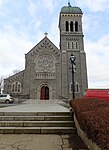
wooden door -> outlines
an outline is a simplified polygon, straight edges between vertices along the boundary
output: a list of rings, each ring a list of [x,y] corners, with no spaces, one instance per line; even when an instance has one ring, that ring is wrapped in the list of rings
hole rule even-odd
[[[40,99],[43,100],[49,100],[49,90],[48,86],[44,86],[41,88],[40,95]]]
[[[46,85],[45,90],[45,100],[49,100],[49,89]]]

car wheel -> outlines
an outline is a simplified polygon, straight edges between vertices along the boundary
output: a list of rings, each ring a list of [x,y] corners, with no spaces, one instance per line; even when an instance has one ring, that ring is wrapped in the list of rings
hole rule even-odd
[[[6,100],[5,103],[8,104],[11,102],[8,100]]]

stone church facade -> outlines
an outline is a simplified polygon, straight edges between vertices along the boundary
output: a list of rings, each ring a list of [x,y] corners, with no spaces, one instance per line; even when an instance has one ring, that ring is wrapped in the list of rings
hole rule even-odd
[[[72,97],[72,87],[71,89],[72,82],[71,65],[69,59],[70,59],[70,55],[73,54],[76,58],[76,72],[74,73],[75,85],[75,94],[76,98],[78,98],[82,96],[84,91],[86,90],[88,86],[87,79],[86,56],[84,49],[84,45],[83,38],[84,37],[82,27],[82,17],[83,13],[79,7],[72,7],[69,2],[67,6],[62,7],[60,14],[59,20],[60,40],[60,49],[59,49],[50,41],[46,35],[45,36],[42,40],[25,55],[25,69],[22,71],[4,80],[4,92],[18,97],[36,99],[46,99],[44,100],[55,99],[66,98],[71,99]]]

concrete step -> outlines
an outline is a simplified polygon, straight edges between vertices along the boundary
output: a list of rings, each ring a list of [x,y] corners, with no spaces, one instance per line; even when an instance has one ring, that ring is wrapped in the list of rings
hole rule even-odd
[[[76,128],[70,127],[0,127],[0,134],[70,134],[74,133],[75,135],[76,131]]]
[[[70,115],[70,112],[0,112],[0,133],[3,134],[5,133],[8,134],[12,133],[13,134],[31,133],[36,134],[36,133],[41,134],[50,134],[48,133],[55,134],[59,133],[63,134],[76,133],[76,130],[73,119]]]
[[[70,114],[70,112],[0,112],[0,116],[69,116]]]
[[[74,122],[70,121],[0,121],[0,127],[73,127],[74,126]]]
[[[0,121],[71,121],[74,119],[69,115],[67,116],[0,116]]]

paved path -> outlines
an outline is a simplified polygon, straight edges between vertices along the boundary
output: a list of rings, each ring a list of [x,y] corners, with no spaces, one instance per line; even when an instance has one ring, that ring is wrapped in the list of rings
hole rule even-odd
[[[33,103],[27,104],[20,104],[12,106],[11,106],[8,104],[9,107],[6,107],[0,108],[0,112],[68,112],[69,110],[68,108],[64,107],[60,104],[56,103],[46,103],[43,101],[42,101],[39,103],[31,104]]]
[[[63,135],[43,134],[45,135],[39,134],[0,134],[0,150],[87,150],[86,146],[85,145],[81,139],[79,138],[77,134]],[[70,110],[62,106],[57,103],[49,103],[41,101],[42,102],[33,104],[32,103],[28,104],[21,104],[7,107],[1,108],[0,107],[0,112],[55,112],[67,112]]]
[[[69,149],[67,150],[72,150],[72,149],[69,144],[68,140],[68,136],[66,135],[38,135],[30,134],[26,135],[22,134],[20,135],[0,135],[0,150],[64,150]]]
[[[88,150],[85,145],[77,135],[55,135],[49,134],[45,135],[37,134],[19,134],[15,135],[11,134],[6,134],[2,135],[1,133],[0,138],[0,150]]]

